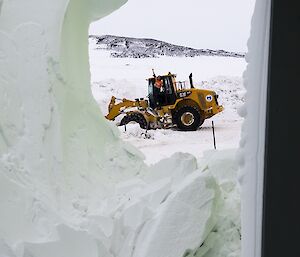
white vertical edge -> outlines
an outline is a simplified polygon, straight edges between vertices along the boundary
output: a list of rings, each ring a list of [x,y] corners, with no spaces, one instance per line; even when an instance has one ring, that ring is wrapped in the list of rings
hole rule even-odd
[[[243,75],[245,88],[247,89],[246,98],[246,103],[240,111],[240,115],[245,117],[245,121],[243,125],[239,156],[241,170],[240,175],[242,206],[241,220],[242,226],[242,257],[260,257],[261,253],[263,202],[264,159],[265,151],[265,142],[267,90],[268,76],[269,48],[270,24],[271,4],[271,0],[257,0],[251,24],[251,34],[248,43],[248,51],[246,58],[248,63],[247,68]]]

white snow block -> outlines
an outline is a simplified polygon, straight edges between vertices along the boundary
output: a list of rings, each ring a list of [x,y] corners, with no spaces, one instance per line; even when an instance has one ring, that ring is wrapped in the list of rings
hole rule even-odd
[[[133,179],[128,180],[118,183],[115,187],[115,189],[117,194],[123,194],[132,192],[144,187],[147,184],[140,179],[136,178]]]
[[[57,221],[56,217],[46,204],[41,202],[33,191],[10,180],[0,172],[0,241],[3,238],[8,246],[10,246],[23,241],[35,241],[46,237],[50,237],[53,233],[53,223]]]
[[[112,234],[113,226],[113,222],[112,218],[103,216],[90,216],[88,217],[90,224],[90,226],[98,227],[103,233],[106,237],[110,237]]]
[[[1,239],[0,240],[0,256],[3,257],[16,257],[8,245]]]
[[[208,151],[204,153],[203,159],[199,160],[199,166],[210,171],[210,172],[215,179],[219,187],[220,191],[221,201],[218,207],[218,220],[214,228],[215,234],[217,236],[213,247],[204,257],[241,257],[241,224],[240,215],[241,211],[240,196],[240,192],[237,177],[238,179],[238,164],[236,156],[237,149],[234,150],[218,151]]]
[[[169,177],[162,179],[148,185],[140,192],[139,198],[147,203],[148,206],[151,210],[156,211],[159,206],[166,198],[169,194],[170,194],[171,190],[172,179]]]
[[[135,231],[130,231],[126,237],[123,242],[123,244],[119,252],[116,256],[117,257],[131,257],[134,249],[135,239],[136,239],[136,235]]]
[[[202,173],[198,171],[188,176],[184,180],[159,208],[155,216],[148,221],[143,227],[137,238],[135,249],[133,253],[133,257],[182,257],[187,249],[194,249],[200,246],[204,241],[210,231],[213,227],[216,221],[214,216],[216,212],[216,208],[219,198],[218,188],[213,178],[207,173]]]
[[[174,154],[170,157],[162,160],[156,164],[150,166],[148,171],[143,177],[144,180],[150,183],[164,178],[170,177],[172,180],[172,188],[177,187],[175,186],[183,181],[184,177],[191,173],[197,169],[197,161],[195,157],[188,153],[184,153],[180,152]]]
[[[111,238],[113,230],[113,225],[114,227],[113,221],[111,217],[99,216],[86,216],[86,221],[81,223],[79,227],[86,231],[87,231],[90,236],[91,236],[96,240],[100,242],[105,249],[110,249],[111,245]]]
[[[148,204],[142,201],[138,201],[133,203],[126,207],[122,214],[122,218],[121,216],[122,223],[125,228],[130,228],[135,230],[146,220],[150,218],[153,214],[146,205]]]
[[[112,237],[112,241],[111,250],[115,256],[122,257],[131,257],[135,246],[136,238],[144,224],[156,214],[157,208],[169,194],[171,181],[170,177],[165,179],[162,179],[151,184],[144,184],[142,189],[132,191],[130,189],[130,194],[126,194],[127,199],[125,203],[117,209],[113,217],[114,219],[114,229]],[[127,185],[134,184],[136,183],[124,183]]]
[[[25,243],[24,248],[24,257],[84,257],[97,257],[101,256],[106,257],[111,257],[110,253],[100,244],[90,236],[84,231],[77,231],[68,227],[64,225],[61,225],[57,227],[59,238],[57,241],[41,243]]]

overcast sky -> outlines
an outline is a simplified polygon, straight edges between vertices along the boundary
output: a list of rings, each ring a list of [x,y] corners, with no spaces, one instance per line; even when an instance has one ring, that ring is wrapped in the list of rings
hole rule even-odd
[[[152,38],[169,42],[170,43],[199,48],[221,49],[235,51],[247,51],[247,41],[250,31],[251,18],[253,11],[255,0],[129,0],[123,7],[103,19],[93,23],[90,27],[90,34],[102,35],[107,34],[134,37]]]

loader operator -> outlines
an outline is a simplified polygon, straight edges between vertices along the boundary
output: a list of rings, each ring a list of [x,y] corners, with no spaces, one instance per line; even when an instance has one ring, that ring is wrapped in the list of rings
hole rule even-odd
[[[159,106],[159,105],[163,105],[166,101],[166,95],[164,93],[164,87],[163,80],[161,76],[157,76],[157,78],[155,75],[155,80],[154,84],[155,88],[157,88],[158,89],[157,100],[156,104]]]
[[[155,84],[154,84],[156,88],[160,89],[160,92],[163,92],[163,81],[161,77],[162,76],[157,76],[155,79]]]

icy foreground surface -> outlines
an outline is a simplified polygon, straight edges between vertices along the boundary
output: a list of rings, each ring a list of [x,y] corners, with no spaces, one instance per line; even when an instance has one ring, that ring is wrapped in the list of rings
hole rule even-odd
[[[131,256],[182,257],[184,253],[188,256],[240,256],[240,213],[239,190],[236,183],[237,169],[237,164],[234,160],[235,152],[230,151],[222,152],[207,152],[204,159],[198,162],[192,155],[179,153],[148,168],[138,176],[115,184],[113,188],[114,194],[98,202],[94,208],[87,203],[73,202],[74,209],[72,214],[62,214],[56,203],[49,204],[46,199],[26,188],[15,183],[1,175],[0,199],[2,211],[0,215],[0,222],[1,239],[0,252],[1,256],[26,256],[30,257],[75,256]]]
[[[234,152],[211,153],[197,162],[193,156],[186,154],[178,154],[153,166],[146,166],[139,151],[119,140],[117,129],[110,126],[104,119],[91,95],[88,62],[88,26],[91,21],[101,18],[122,5],[126,1],[56,0],[44,2],[35,0],[21,1],[5,1],[0,1],[0,104],[1,108],[0,119],[0,256],[11,257],[89,257],[108,256],[161,257],[190,255],[199,256],[239,256],[239,197],[235,180],[237,169]]]

